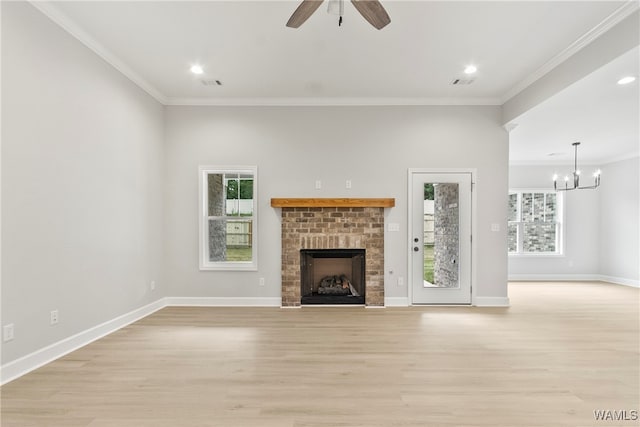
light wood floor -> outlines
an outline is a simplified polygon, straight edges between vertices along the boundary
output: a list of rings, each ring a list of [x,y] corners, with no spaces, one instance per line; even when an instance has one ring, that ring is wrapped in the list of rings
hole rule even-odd
[[[587,426],[638,425],[638,421],[595,421],[593,410],[639,410],[639,289],[599,283],[516,283],[510,285],[511,308],[430,307],[373,309],[357,308],[167,308],[2,387],[2,426],[178,427],[199,426],[321,427],[334,426]]]

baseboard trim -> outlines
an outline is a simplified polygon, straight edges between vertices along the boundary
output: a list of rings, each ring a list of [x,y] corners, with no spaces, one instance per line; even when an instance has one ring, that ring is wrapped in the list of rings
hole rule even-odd
[[[476,296],[473,305],[479,307],[510,307],[510,302],[508,297],[484,297]]]
[[[546,281],[550,282],[563,281],[600,281],[632,287],[640,288],[640,281],[637,280],[605,275],[593,274],[518,274],[514,275],[509,275],[508,280],[511,281]]]
[[[409,302],[408,297],[385,297],[384,302],[385,303],[385,307],[407,307],[410,305]]]
[[[612,276],[600,275],[598,280],[610,283],[638,288],[640,288],[640,281],[631,279],[616,277]]]
[[[282,301],[280,297],[165,297],[165,306],[194,306],[217,307],[281,307]]]
[[[20,358],[3,365],[0,369],[0,384],[3,385],[11,381],[72,352],[151,314],[165,307],[165,302],[163,298],[125,314],[52,344]]]
[[[551,282],[556,281],[599,281],[601,276],[594,274],[516,274],[507,276],[509,281],[549,281]]]

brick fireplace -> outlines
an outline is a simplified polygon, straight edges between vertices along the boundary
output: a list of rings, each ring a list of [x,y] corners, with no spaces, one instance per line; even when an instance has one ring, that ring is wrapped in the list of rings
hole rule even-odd
[[[365,306],[384,306],[384,208],[393,207],[395,203],[394,199],[272,199],[271,206],[282,208],[282,307],[301,306],[301,250],[344,249],[363,249],[366,255],[365,268]]]

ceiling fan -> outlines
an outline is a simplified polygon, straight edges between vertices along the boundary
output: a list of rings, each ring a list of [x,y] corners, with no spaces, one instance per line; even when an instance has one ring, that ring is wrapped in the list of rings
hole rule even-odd
[[[382,29],[391,21],[389,16],[384,8],[378,0],[351,0],[352,4],[364,18],[367,21],[378,30]],[[319,7],[323,2],[323,0],[303,0],[291,16],[286,25],[287,27],[296,28],[300,27]],[[343,0],[339,0],[339,26],[342,21]],[[333,9],[331,4],[336,0],[330,0],[329,10]]]

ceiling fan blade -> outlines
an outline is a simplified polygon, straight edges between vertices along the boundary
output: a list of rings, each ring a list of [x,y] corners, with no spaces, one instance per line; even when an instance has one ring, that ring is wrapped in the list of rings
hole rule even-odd
[[[360,14],[374,27],[379,30],[381,29],[391,22],[390,18],[383,6],[382,6],[378,0],[351,0],[353,4]]]
[[[286,25],[287,27],[296,28],[300,27],[319,7],[322,4],[323,0],[303,0],[303,1],[294,12],[291,16]]]

